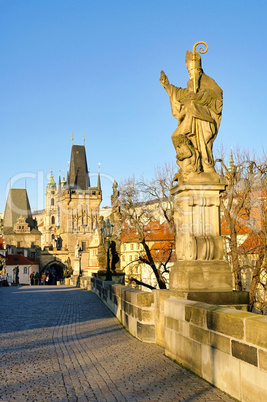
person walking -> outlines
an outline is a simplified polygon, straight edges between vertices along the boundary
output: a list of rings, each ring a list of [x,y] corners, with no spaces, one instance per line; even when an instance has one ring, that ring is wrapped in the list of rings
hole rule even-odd
[[[34,284],[34,273],[33,271],[30,275],[30,285],[33,286]]]
[[[46,274],[44,273],[43,272],[41,279],[43,285],[45,285],[46,278]]]
[[[37,271],[34,277],[35,281],[35,285],[39,285],[39,281],[40,277],[39,271],[38,273]]]

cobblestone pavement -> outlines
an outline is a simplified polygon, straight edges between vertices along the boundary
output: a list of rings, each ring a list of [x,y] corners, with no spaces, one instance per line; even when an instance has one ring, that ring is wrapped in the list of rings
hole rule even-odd
[[[99,300],[96,295],[84,290],[68,287],[34,286],[32,287],[20,287],[0,288],[0,401],[153,401],[232,401],[228,396],[164,356],[164,350],[159,346],[140,342],[124,330],[117,320]]]

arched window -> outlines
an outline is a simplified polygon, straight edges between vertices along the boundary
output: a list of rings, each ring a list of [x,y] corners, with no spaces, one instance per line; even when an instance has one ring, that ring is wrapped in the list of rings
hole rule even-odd
[[[51,206],[54,206],[54,198],[51,198]]]
[[[51,218],[51,223],[52,225],[55,224],[55,217],[53,215]]]

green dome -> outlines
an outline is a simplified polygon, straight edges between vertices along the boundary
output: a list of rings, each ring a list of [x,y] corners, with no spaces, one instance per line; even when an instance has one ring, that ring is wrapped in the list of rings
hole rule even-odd
[[[53,178],[52,170],[51,169],[50,177],[49,181],[47,185],[47,188],[52,188],[56,189],[56,184]]]

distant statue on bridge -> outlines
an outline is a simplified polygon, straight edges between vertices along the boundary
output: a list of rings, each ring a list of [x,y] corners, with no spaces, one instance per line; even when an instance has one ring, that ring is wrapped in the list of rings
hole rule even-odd
[[[190,173],[214,173],[214,162],[212,150],[213,143],[217,135],[221,119],[223,100],[221,88],[217,85],[215,81],[204,73],[201,66],[201,58],[198,52],[196,52],[196,45],[202,43],[206,45],[205,42],[199,42],[194,45],[193,52],[187,50],[185,62],[189,73],[189,80],[187,84],[187,88],[182,88],[171,85],[165,73],[161,70],[160,82],[170,97],[171,108],[173,116],[178,119],[178,126],[172,135],[172,139],[176,152],[177,165],[181,168],[176,178],[181,182],[186,182]],[[204,52],[202,47],[199,51],[204,54],[207,50],[207,47]]]
[[[13,282],[15,285],[19,285],[19,268],[18,266],[14,268],[13,271]]]
[[[61,250],[62,248],[62,239],[60,235],[59,235],[56,240],[56,246],[57,250]]]
[[[79,246],[79,242],[78,239],[75,247],[75,257],[78,258],[81,256],[81,250]]]

